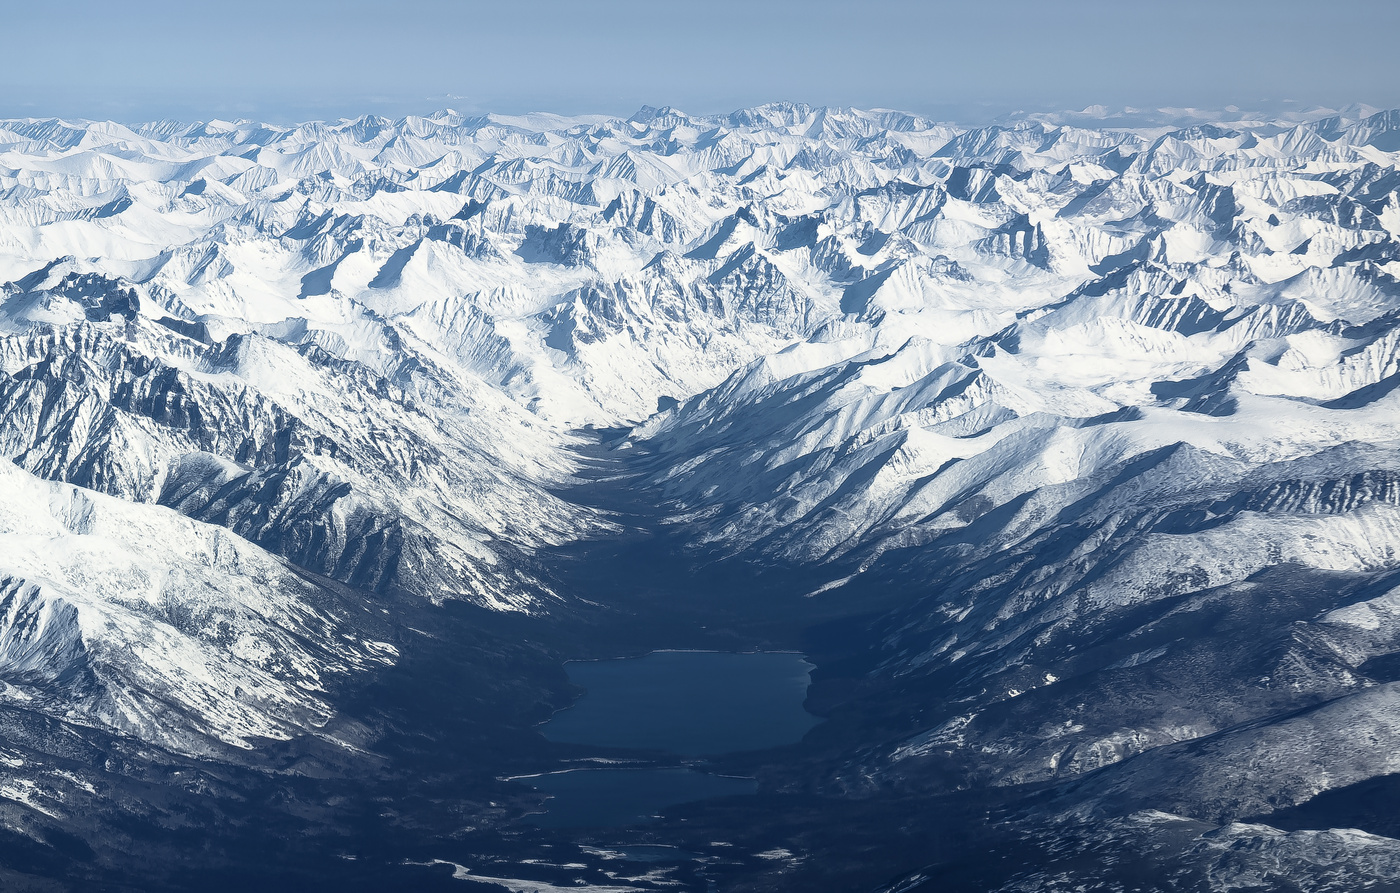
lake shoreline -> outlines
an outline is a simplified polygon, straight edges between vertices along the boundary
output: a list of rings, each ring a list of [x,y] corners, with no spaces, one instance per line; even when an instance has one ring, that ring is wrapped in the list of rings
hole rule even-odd
[[[521,821],[544,826],[572,822],[585,826],[621,827],[647,821],[658,809],[698,800],[757,793],[757,776],[720,773],[708,770],[711,759],[794,744],[822,720],[803,709],[815,664],[799,651],[728,651],[697,649],[656,649],[642,656],[570,661],[563,664],[571,682],[584,690],[581,696],[535,728],[552,743],[636,752],[636,758],[601,757],[614,765],[576,766],[504,779],[524,783],[549,795],[544,813],[531,813]]]

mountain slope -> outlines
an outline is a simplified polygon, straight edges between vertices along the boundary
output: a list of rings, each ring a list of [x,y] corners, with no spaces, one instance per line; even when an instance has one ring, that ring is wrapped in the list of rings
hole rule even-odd
[[[1400,125],[1394,112],[1264,121],[1239,113],[1184,127],[1165,114],[1095,120],[1092,111],[963,128],[904,114],[779,103],[719,116],[646,108],[630,118],[437,114],[278,126],[245,122],[137,125],[31,119],[0,122],[0,674],[16,745],[0,794],[13,815],[73,828],[81,783],[56,773],[63,727],[98,752],[100,738],[147,750],[148,766],[189,759],[277,777],[270,755],[315,746],[329,787],[285,798],[341,834],[448,841],[518,820],[528,796],[505,780],[535,747],[527,729],[566,695],[558,660],[612,644],[655,648],[642,631],[723,647],[809,646],[819,666],[808,702],[828,720],[784,761],[746,762],[766,793],[842,804],[982,797],[1007,813],[993,828],[1041,854],[1023,876],[979,874],[972,889],[1112,888],[1111,848],[1133,849],[1177,882],[1231,890],[1250,877],[1393,882],[1394,829],[1356,804],[1394,774],[1400,563]],[[329,790],[374,763],[408,792],[394,815]],[[831,865],[845,853],[802,851],[798,834],[744,883],[781,890],[804,864]],[[641,543],[675,565],[673,582],[600,558]],[[748,581],[754,604],[686,587],[705,577]],[[480,715],[435,717],[429,701],[445,692]],[[903,863],[905,890],[938,883],[938,870]],[[1056,855],[1072,840],[1097,844],[1091,868]],[[471,777],[446,768],[462,728]],[[363,692],[428,678],[385,704]],[[914,808],[910,835],[938,821]]]

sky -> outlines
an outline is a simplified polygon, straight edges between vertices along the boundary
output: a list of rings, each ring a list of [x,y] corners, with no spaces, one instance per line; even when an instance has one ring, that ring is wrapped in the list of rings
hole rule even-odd
[[[276,123],[376,113],[393,116],[437,110],[628,115],[646,103],[705,115],[777,100],[901,109],[969,123],[1016,111],[1071,110],[1088,106],[1224,108],[1400,106],[1400,3],[1395,0],[960,0],[688,0],[380,0],[62,0],[0,0],[4,55],[0,70],[0,116],[108,117],[115,120],[253,118]]]

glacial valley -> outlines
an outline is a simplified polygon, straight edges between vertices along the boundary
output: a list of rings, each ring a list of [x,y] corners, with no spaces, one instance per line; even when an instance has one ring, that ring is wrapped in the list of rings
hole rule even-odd
[[[646,107],[630,118],[435,114],[306,124],[0,120],[0,884],[9,889],[491,889],[625,893],[654,890],[1095,890],[1400,889],[1400,471],[1400,113],[1028,115],[971,128],[897,112],[774,104],[711,117]],[[720,754],[552,739],[539,726],[582,695],[565,663],[673,650],[802,653],[812,666],[802,740]],[[604,766],[753,780],[626,827],[551,827],[544,794],[521,779]]]

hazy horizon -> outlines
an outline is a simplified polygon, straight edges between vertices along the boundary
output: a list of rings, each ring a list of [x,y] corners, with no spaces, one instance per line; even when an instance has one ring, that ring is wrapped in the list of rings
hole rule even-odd
[[[1015,112],[1075,110],[1087,107],[1291,109],[1400,106],[1400,55],[1370,52],[1342,36],[1352,27],[1364,34],[1392,33],[1400,23],[1400,5],[1371,0],[1349,0],[1324,7],[1301,0],[1241,0],[1222,6],[1194,0],[1165,7],[1086,0],[1060,4],[1014,0],[972,8],[937,2],[882,0],[857,6],[826,0],[693,4],[615,0],[590,4],[531,0],[506,5],[442,0],[411,0],[389,10],[358,0],[312,0],[292,5],[252,0],[235,7],[193,7],[162,0],[115,5],[80,0],[60,7],[32,4],[10,12],[10,62],[0,77],[0,117],[50,116],[121,120],[245,118],[281,123],[376,113],[396,117],[450,107],[463,112],[630,115],[644,105],[677,107],[691,114],[715,114],[775,101],[904,110],[945,120],[985,121]]]

